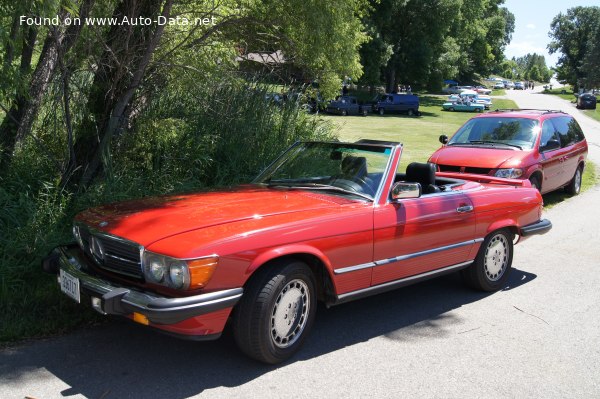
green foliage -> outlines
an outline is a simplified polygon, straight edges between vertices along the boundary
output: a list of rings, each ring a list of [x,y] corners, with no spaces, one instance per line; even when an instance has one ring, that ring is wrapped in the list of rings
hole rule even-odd
[[[55,277],[42,273],[39,260],[58,244],[72,241],[70,230],[73,217],[80,210],[99,204],[144,196],[184,191],[212,186],[248,182],[278,154],[296,140],[332,139],[331,125],[305,112],[301,107],[301,101],[290,101],[281,106],[265,100],[270,88],[236,79],[198,83],[187,91],[165,90],[153,100],[134,128],[113,140],[106,175],[83,192],[62,189],[58,183],[57,170],[45,152],[32,140],[18,153],[0,182],[0,342],[26,337],[54,334],[76,325],[97,321],[93,312],[84,311],[59,293]]]
[[[364,20],[372,40],[361,48],[361,55],[366,73],[364,83],[371,84],[384,75],[389,90],[399,83],[409,83],[422,86],[426,85],[433,90],[438,89],[444,78],[459,78],[470,81],[475,73],[488,74],[503,58],[504,46],[509,43],[514,27],[514,17],[507,9],[500,7],[502,0],[438,0],[434,1],[416,0],[399,1],[395,0],[371,1],[372,13]]]
[[[541,82],[549,82],[553,72],[546,66],[545,56],[534,53],[532,54],[528,54],[510,61],[505,61],[505,63],[509,63],[513,67],[515,72],[510,79],[518,79],[531,80]]]
[[[598,45],[598,31],[600,27],[600,7],[576,7],[568,9],[566,14],[560,13],[553,20],[550,27],[550,36],[553,40],[548,46],[550,53],[561,52],[556,70],[559,80],[564,80],[576,88],[586,83],[586,76],[590,73],[594,76],[598,76],[596,71],[599,65],[594,63],[594,54],[599,50],[594,50]]]

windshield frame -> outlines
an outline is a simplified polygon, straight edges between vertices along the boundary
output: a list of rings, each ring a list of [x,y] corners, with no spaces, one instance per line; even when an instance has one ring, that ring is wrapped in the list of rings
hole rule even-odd
[[[371,200],[373,204],[379,204],[384,193],[386,183],[389,179],[390,170],[395,170],[393,163],[398,162],[400,157],[395,155],[402,149],[402,144],[398,143],[384,142],[379,143],[369,142],[356,142],[352,143],[348,142],[328,141],[297,141],[270,164],[260,173],[257,176],[251,183],[254,184],[269,186],[269,182],[266,181],[267,178],[277,172],[277,170],[287,162],[288,158],[292,157],[298,152],[302,150],[303,146],[314,144],[322,144],[343,147],[348,147],[367,150],[376,148],[381,149],[390,149],[387,161],[377,188]],[[355,196],[358,198],[363,197],[362,200],[367,200],[359,193]],[[277,187],[277,184],[272,185]],[[297,187],[300,189],[303,187]]]

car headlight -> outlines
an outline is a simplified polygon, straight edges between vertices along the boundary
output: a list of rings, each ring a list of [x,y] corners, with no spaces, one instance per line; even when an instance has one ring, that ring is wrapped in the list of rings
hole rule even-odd
[[[522,176],[523,172],[523,170],[518,168],[507,168],[503,169],[498,169],[495,174],[496,177],[505,178],[518,178]]]
[[[211,278],[218,263],[218,256],[215,255],[196,259],[184,260],[158,254],[147,251],[144,251],[143,258],[143,269],[146,280],[154,283],[164,285],[176,289],[196,289],[203,288]]]
[[[73,225],[72,232],[73,230],[73,235],[80,248],[83,250],[84,248],[83,241],[81,236],[80,227],[77,225]]]

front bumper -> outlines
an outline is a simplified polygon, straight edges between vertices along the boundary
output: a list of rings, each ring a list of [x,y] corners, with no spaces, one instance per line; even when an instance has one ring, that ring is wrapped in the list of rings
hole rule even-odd
[[[230,289],[192,296],[176,298],[168,298],[129,287],[121,286],[89,273],[89,261],[76,245],[56,247],[46,259],[42,262],[45,271],[58,274],[62,270],[79,280],[80,293],[85,294],[81,297],[99,298],[100,302],[95,304],[91,301],[94,308],[104,314],[130,316],[135,313],[144,315],[152,324],[163,325],[169,325],[178,323],[188,319],[230,308],[236,304],[243,294],[243,288]]]
[[[549,231],[553,227],[550,221],[546,219],[543,219],[539,221],[523,227],[520,230],[520,235],[523,237],[528,237],[534,235],[539,235],[544,234]]]

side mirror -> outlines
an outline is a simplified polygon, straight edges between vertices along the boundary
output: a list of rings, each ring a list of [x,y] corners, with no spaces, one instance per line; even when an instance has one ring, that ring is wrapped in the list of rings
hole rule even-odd
[[[398,182],[393,185],[391,193],[391,200],[396,201],[402,199],[415,198],[419,198],[422,193],[422,189],[420,183],[402,182]]]
[[[550,139],[541,149],[543,151],[548,151],[555,150],[560,148],[560,143],[558,140],[554,139]]]
[[[439,136],[439,140],[443,145],[447,144],[449,139],[448,140],[448,136],[444,135],[440,135],[442,136]]]

